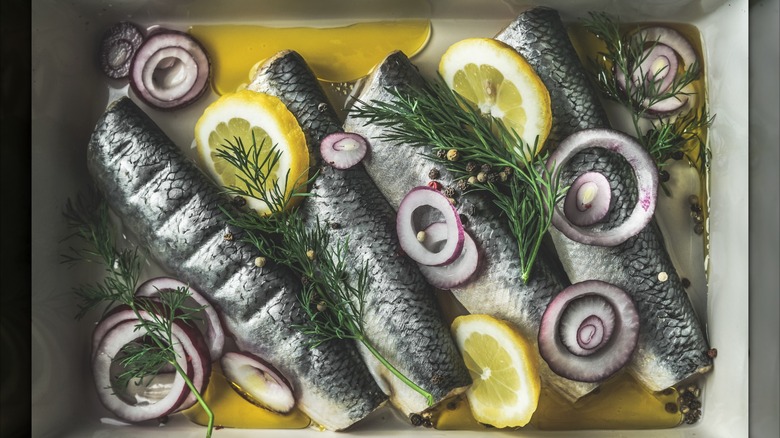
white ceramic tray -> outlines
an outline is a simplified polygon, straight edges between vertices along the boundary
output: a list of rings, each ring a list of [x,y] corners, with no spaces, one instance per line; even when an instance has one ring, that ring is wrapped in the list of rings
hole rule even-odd
[[[88,364],[89,335],[93,321],[76,322],[72,287],[91,278],[97,271],[67,268],[58,262],[67,230],[60,211],[66,200],[89,184],[85,157],[86,145],[95,122],[112,96],[94,64],[97,42],[106,25],[124,19],[145,25],[158,24],[185,25],[208,22],[248,22],[269,24],[330,25],[368,19],[422,17],[432,19],[433,31],[429,45],[414,60],[425,73],[432,73],[445,48],[462,37],[492,36],[532,3],[519,0],[409,0],[385,3],[377,0],[315,1],[235,1],[161,0],[68,1],[36,0],[33,4],[33,63],[32,292],[32,402],[33,436],[150,437],[154,436],[203,437],[206,430],[177,417],[164,427],[120,427],[103,424],[100,419],[109,415],[96,400]],[[697,26],[703,38],[711,114],[718,114],[709,139],[712,152],[711,171],[709,289],[700,291],[694,302],[704,318],[711,345],[719,350],[714,371],[705,380],[702,420],[695,425],[655,431],[515,432],[511,435],[554,437],[626,436],[655,437],[745,437],[748,429],[748,229],[748,139],[748,53],[748,1],[715,0],[551,1],[534,2],[559,8],[565,21],[577,20],[593,9],[608,11],[627,21],[686,22]],[[386,409],[354,429],[352,433],[370,436],[393,436],[425,432],[433,436],[480,436],[478,432],[448,432],[411,429]],[[155,116],[179,146],[191,144],[191,126],[177,128],[176,120],[195,119],[209,98],[184,111]],[[301,437],[320,436],[316,430],[274,431],[268,436]],[[214,436],[253,437],[258,431],[218,430]],[[511,434],[497,431],[493,435]]]

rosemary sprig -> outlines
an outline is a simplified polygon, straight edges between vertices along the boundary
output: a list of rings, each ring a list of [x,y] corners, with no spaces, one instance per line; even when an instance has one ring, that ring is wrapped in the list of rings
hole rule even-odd
[[[291,198],[298,196],[312,196],[297,190],[313,180],[316,175],[302,184],[297,183],[302,177],[298,178],[292,191],[288,193],[289,171],[282,181],[270,178],[270,173],[281,155],[275,145],[270,148],[264,158],[261,154],[265,144],[258,145],[253,135],[251,144],[245,147],[242,138],[227,139],[216,154],[233,165],[239,173],[239,177],[246,187],[235,185],[226,189],[233,195],[257,198],[266,204],[272,214],[263,217],[251,211],[222,208],[230,224],[242,230],[242,239],[252,244],[266,257],[300,275],[303,285],[299,299],[307,316],[305,323],[295,327],[311,337],[309,347],[313,348],[334,339],[352,339],[362,344],[393,374],[425,398],[430,406],[434,403],[433,396],[408,378],[385,359],[366,336],[364,326],[365,292],[369,283],[369,264],[364,262],[351,277],[348,241],[332,242],[324,224],[318,221],[309,227],[296,208],[290,206]]]
[[[713,118],[709,116],[705,108],[674,118],[667,118],[652,115],[649,107],[664,100],[692,94],[685,90],[701,75],[701,66],[697,61],[675,76],[668,90],[661,91],[661,75],[668,73],[663,71],[655,72],[648,79],[647,72],[641,71],[641,66],[647,59],[648,49],[659,42],[636,36],[624,37],[617,19],[606,13],[600,12],[591,12],[589,19],[584,22],[587,30],[605,43],[606,51],[599,53],[597,58],[591,60],[594,79],[603,95],[627,108],[631,114],[634,131],[640,142],[654,158],[659,168],[663,167],[668,159],[675,158],[680,159],[685,153],[701,170],[708,165],[705,143],[698,132],[712,124]],[[626,87],[619,85],[618,74],[625,78]],[[635,83],[631,78],[637,69],[639,81]],[[646,128],[642,126],[641,120],[649,120],[650,127]]]
[[[179,365],[174,347],[173,326],[176,321],[192,321],[202,308],[187,306],[186,301],[190,294],[188,289],[180,288],[174,291],[160,291],[159,303],[135,299],[134,294],[141,270],[142,258],[137,247],[120,249],[115,238],[115,231],[110,221],[108,206],[94,191],[85,197],[79,196],[75,203],[70,200],[66,203],[64,214],[73,237],[79,238],[83,246],[71,247],[62,257],[65,263],[72,264],[83,262],[102,264],[106,270],[103,281],[76,287],[74,292],[81,300],[76,318],[80,319],[97,306],[104,304],[103,315],[117,303],[124,304],[130,307],[138,320],[137,329],[145,332],[144,339],[150,342],[134,343],[123,346],[115,360],[124,368],[111,384],[115,388],[125,388],[134,379],[137,385],[150,381],[150,377],[158,374],[165,365],[172,365],[182,377],[208,416],[207,438],[211,436],[214,424],[213,413],[183,368]]]
[[[390,90],[396,98],[391,102],[362,102],[352,109],[351,115],[386,128],[380,136],[386,141],[420,147],[432,145],[436,153],[426,157],[440,162],[460,179],[468,181],[469,192],[480,191],[489,193],[495,204],[507,219],[518,246],[521,279],[527,283],[544,235],[551,224],[553,206],[564,195],[559,186],[559,176],[545,167],[547,154],[534,154],[537,145],[530,146],[512,129],[493,116],[483,114],[467,100],[452,90],[439,78],[420,87]],[[448,160],[440,156],[452,150],[457,150],[458,160]],[[476,170],[484,166],[492,170],[477,178]]]

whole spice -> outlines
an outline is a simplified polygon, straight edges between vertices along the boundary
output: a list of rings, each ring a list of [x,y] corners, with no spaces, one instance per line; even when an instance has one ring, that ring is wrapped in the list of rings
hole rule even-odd
[[[428,176],[431,180],[435,180],[440,178],[440,172],[437,168],[433,168],[429,170]]]
[[[459,159],[460,155],[457,149],[451,149],[447,152],[446,157],[448,161],[456,161]]]

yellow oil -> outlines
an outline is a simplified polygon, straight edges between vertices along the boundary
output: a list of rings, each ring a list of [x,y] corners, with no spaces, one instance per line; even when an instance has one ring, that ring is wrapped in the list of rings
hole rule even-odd
[[[218,364],[214,364],[208,385],[203,394],[204,399],[214,414],[215,426],[231,428],[260,429],[297,429],[306,428],[310,423],[310,419],[297,408],[286,414],[276,413],[258,406],[248,401],[237,393],[226,379]],[[191,421],[200,425],[208,425],[207,413],[197,404],[182,413]]]
[[[426,44],[431,34],[430,20],[410,20],[365,22],[339,27],[318,28],[314,27],[276,27],[253,25],[195,25],[190,27],[189,32],[202,43],[211,57],[213,69],[212,85],[215,91],[220,94],[236,90],[240,86],[250,81],[249,75],[253,66],[283,50],[295,50],[301,54],[320,80],[335,83],[351,82],[364,76],[379,62],[392,51],[401,50],[410,57],[419,52]]]
[[[595,392],[584,397],[575,403],[571,403],[551,389],[543,387],[540,396],[538,407],[529,424],[525,428],[543,430],[582,430],[657,429],[674,427],[681,423],[682,417],[677,404],[678,392],[671,389],[664,393],[654,393],[647,390],[628,374],[624,373],[617,376],[601,385]],[[435,428],[443,430],[484,430],[489,427],[478,423],[471,414],[467,400],[462,395],[437,406],[428,415]]]

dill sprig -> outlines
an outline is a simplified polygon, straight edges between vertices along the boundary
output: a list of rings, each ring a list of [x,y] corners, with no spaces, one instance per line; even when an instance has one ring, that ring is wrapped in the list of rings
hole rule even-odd
[[[132,380],[137,385],[147,383],[167,365],[171,365],[182,377],[208,416],[207,438],[211,436],[214,424],[213,413],[183,368],[179,365],[174,347],[173,326],[177,321],[192,322],[203,307],[190,307],[186,302],[190,295],[188,288],[180,288],[170,291],[159,291],[159,302],[134,297],[141,269],[142,257],[137,247],[120,249],[115,238],[116,234],[110,219],[108,205],[94,190],[85,196],[78,196],[75,203],[68,199],[63,213],[72,232],[70,238],[79,238],[81,246],[73,246],[62,256],[63,262],[70,264],[81,262],[102,264],[106,270],[102,281],[75,287],[74,292],[81,300],[76,318],[81,320],[91,309],[104,304],[103,315],[116,304],[123,304],[130,307],[138,320],[136,330],[144,330],[143,342],[130,343],[122,347],[114,361],[122,366],[122,370],[112,381],[113,388],[126,388]]]
[[[433,146],[434,153],[425,157],[441,163],[458,178],[468,180],[468,192],[487,192],[507,220],[518,247],[521,279],[527,283],[544,236],[551,223],[553,207],[563,194],[559,187],[559,176],[545,167],[547,153],[534,154],[538,145],[528,145],[515,131],[493,116],[484,114],[466,99],[448,87],[440,77],[419,87],[396,88],[389,91],[396,97],[392,102],[360,102],[351,111],[352,115],[385,128],[380,137],[386,141],[418,147]],[[494,170],[477,179],[470,163],[478,170],[484,165]],[[458,160],[448,160],[440,155],[451,150],[457,151]]]
[[[364,326],[365,293],[369,283],[369,264],[365,262],[350,276],[352,261],[349,256],[348,241],[332,242],[325,225],[316,220],[313,225],[308,225],[297,209],[290,204],[293,197],[312,195],[298,191],[300,187],[306,187],[317,175],[299,184],[305,177],[298,177],[293,188],[288,194],[289,171],[281,181],[270,176],[281,153],[275,145],[267,149],[262,141],[259,145],[253,135],[251,144],[245,147],[242,139],[237,137],[231,141],[226,139],[216,154],[235,167],[243,184],[225,188],[230,194],[258,199],[267,205],[271,215],[262,216],[253,211],[222,208],[230,224],[243,231],[241,239],[252,244],[267,258],[290,269],[302,278],[302,288],[299,298],[307,317],[305,323],[295,327],[311,337],[309,347],[313,348],[325,342],[337,339],[350,339],[361,343],[393,374],[425,398],[430,406],[434,403],[433,396],[408,378],[383,357],[366,336]]]
[[[640,142],[653,157],[660,169],[669,158],[680,158],[685,154],[701,169],[708,165],[705,143],[698,132],[712,124],[713,118],[709,116],[705,108],[672,118],[654,115],[649,108],[661,101],[693,94],[688,87],[701,76],[701,67],[698,59],[676,75],[667,90],[661,91],[661,76],[669,72],[662,71],[654,72],[648,79],[647,72],[641,71],[641,66],[647,59],[650,50],[658,41],[648,40],[646,36],[639,34],[624,36],[617,19],[604,12],[592,12],[584,27],[604,43],[607,51],[599,52],[596,58],[590,60],[595,81],[603,95],[627,108],[631,114],[634,131]],[[641,120],[647,120],[651,123],[649,129],[642,127]],[[625,86],[620,85],[618,74],[625,78]],[[639,79],[636,83],[633,76]]]

